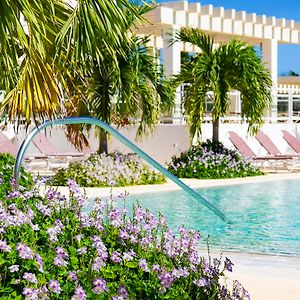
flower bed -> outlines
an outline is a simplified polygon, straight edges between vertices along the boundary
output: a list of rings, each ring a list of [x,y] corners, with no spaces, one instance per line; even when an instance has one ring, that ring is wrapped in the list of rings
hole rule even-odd
[[[131,154],[124,155],[117,153],[110,154],[92,155],[83,162],[71,163],[68,169],[60,169],[53,178],[52,185],[66,185],[67,180],[70,178],[74,179],[80,186],[89,187],[118,186],[164,183],[166,181],[164,176],[155,171],[146,165],[138,156]]]
[[[258,169],[257,169],[248,161],[237,152],[232,150],[226,149],[221,143],[208,141],[197,146],[193,146],[188,151],[181,153],[179,157],[173,157],[171,162],[168,167],[169,170],[178,177],[185,178],[210,179],[230,178],[252,176],[262,175],[263,173]]]
[[[84,210],[87,199],[80,193],[78,185],[72,180],[68,180],[70,194],[67,198],[52,188],[48,190],[44,196],[39,196],[38,182],[30,192],[13,191],[0,200],[0,299],[119,299],[245,299],[249,297],[238,281],[234,282],[231,292],[222,284],[225,270],[232,271],[232,263],[227,257],[224,261],[220,259],[208,260],[200,256],[197,250],[200,236],[198,232],[189,231],[182,226],[177,234],[167,227],[165,218],[161,215],[157,217],[139,206],[134,207],[133,213],[130,217],[126,209],[118,209],[112,201],[105,202],[97,198],[90,212]]]

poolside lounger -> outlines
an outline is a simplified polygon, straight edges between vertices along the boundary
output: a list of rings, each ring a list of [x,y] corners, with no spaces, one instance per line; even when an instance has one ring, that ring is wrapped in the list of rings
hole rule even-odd
[[[16,156],[18,152],[18,147],[4,134],[0,130],[0,153],[6,153],[10,154],[15,157],[17,157]],[[46,168],[47,164],[46,157],[42,154],[29,154],[31,153],[25,155],[24,161],[27,166],[27,167],[31,168],[33,167]]]
[[[254,152],[253,151],[243,139],[236,133],[232,131],[229,131],[229,138],[232,143],[239,152],[244,156],[250,158],[255,158],[256,156]]]
[[[44,133],[40,133],[32,140],[33,144],[37,147],[40,152],[48,158],[48,169],[56,169],[62,167],[68,167],[68,166],[71,161],[75,161],[81,158],[83,158],[87,155],[91,153],[91,151],[89,148],[85,148],[82,152],[59,152],[47,137]]]
[[[14,158],[17,154],[18,150],[17,148],[12,142],[4,133],[0,131],[0,153],[8,153],[14,156]]]
[[[287,160],[291,160],[292,162],[292,157],[285,158],[285,157],[271,155],[261,156],[257,156],[254,152],[244,140],[236,133],[232,131],[229,131],[229,138],[232,143],[239,152],[244,156],[251,159],[253,163],[254,163],[259,167],[264,167],[265,164],[268,163],[270,167],[276,170],[279,166],[284,166],[284,168],[287,168]]]
[[[283,136],[283,137],[290,146],[296,153],[300,154],[300,141],[295,138],[292,134],[285,130],[282,130]]]
[[[300,158],[300,153],[294,153],[282,154],[280,151],[273,142],[268,135],[266,135],[263,131],[259,130],[256,136],[256,138],[260,143],[267,151],[269,154],[275,156],[285,158]]]

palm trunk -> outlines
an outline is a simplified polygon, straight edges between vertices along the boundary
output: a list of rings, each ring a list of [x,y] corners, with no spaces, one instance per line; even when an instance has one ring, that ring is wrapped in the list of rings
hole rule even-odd
[[[107,132],[105,130],[101,129],[100,128],[99,141],[99,148],[98,150],[99,154],[103,153],[107,154],[108,152],[108,143]]]
[[[220,120],[218,116],[213,122],[213,134],[212,138],[213,142],[219,142],[219,126]]]

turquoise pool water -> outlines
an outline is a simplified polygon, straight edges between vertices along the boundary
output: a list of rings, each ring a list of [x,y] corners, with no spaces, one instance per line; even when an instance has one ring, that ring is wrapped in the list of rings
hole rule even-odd
[[[282,255],[300,256],[300,180],[284,180],[280,181],[247,184],[203,189],[197,191],[224,212],[231,222],[226,224],[184,191],[177,191],[132,195],[126,200],[128,209],[136,200],[144,207],[154,212],[162,212],[168,220],[168,224],[174,229],[182,225],[192,229],[199,230],[204,240],[209,236],[210,247],[226,251],[233,251],[253,253],[260,253]],[[206,247],[205,242],[202,247]]]

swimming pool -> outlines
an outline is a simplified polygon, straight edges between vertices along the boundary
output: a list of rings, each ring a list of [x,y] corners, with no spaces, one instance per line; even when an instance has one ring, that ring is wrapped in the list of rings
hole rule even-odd
[[[209,243],[211,247],[224,251],[231,251],[283,255],[300,256],[300,183],[298,179],[236,185],[223,187],[216,187],[196,190],[217,207],[223,211],[231,223],[225,223],[186,193],[182,191],[176,191],[130,195],[126,201],[128,209],[137,201],[144,207],[154,212],[161,212],[167,217],[169,226],[175,229],[182,225],[192,229],[199,230],[204,240],[209,236]]]

